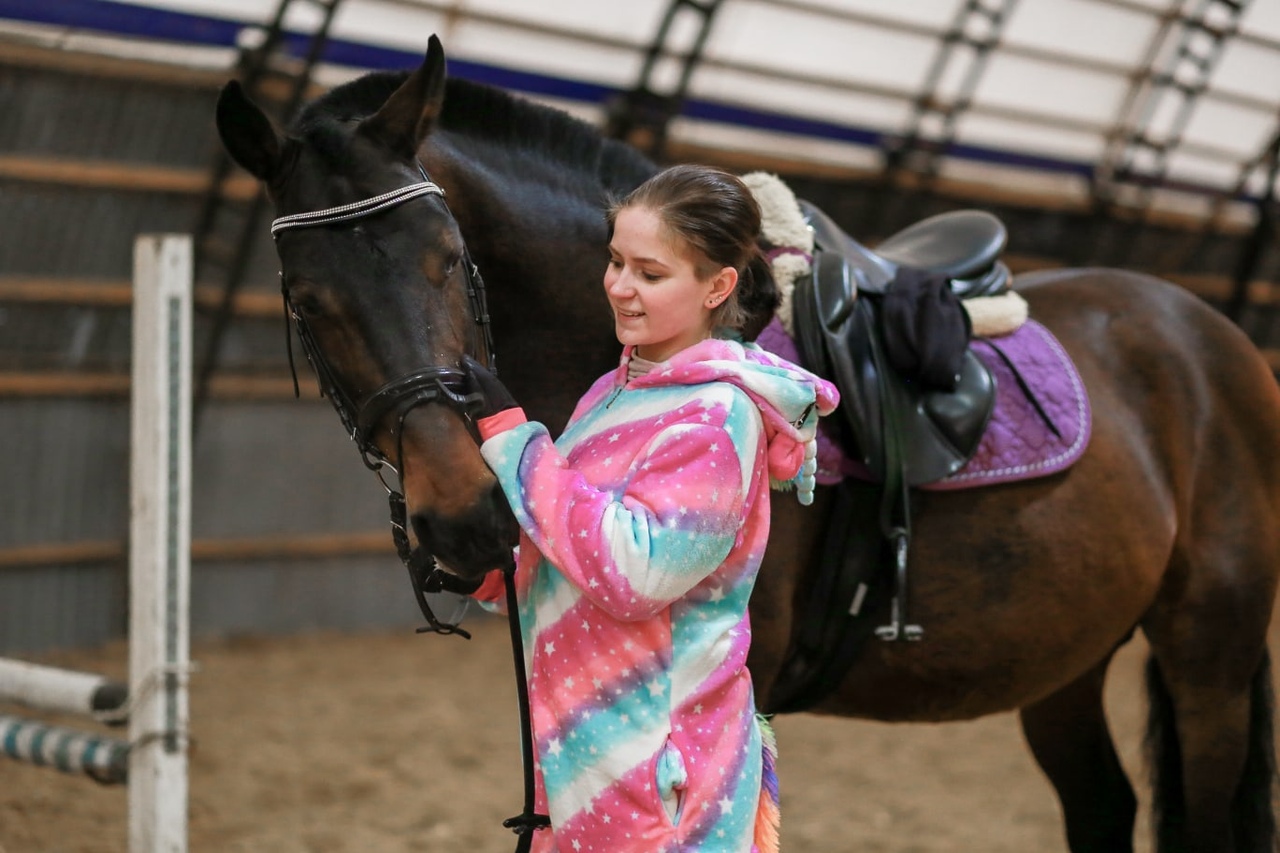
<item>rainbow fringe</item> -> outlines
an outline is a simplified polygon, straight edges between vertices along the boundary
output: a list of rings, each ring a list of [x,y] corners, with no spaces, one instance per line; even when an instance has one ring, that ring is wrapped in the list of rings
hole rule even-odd
[[[757,714],[756,718],[761,732],[763,767],[761,788],[754,832],[754,852],[759,853],[778,853],[780,844],[779,830],[780,826],[779,785],[776,769],[777,753],[776,736],[766,717]]]

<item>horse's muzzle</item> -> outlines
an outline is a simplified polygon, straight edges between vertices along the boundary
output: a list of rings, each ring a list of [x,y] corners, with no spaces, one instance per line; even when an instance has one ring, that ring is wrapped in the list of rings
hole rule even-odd
[[[414,512],[411,518],[414,533],[418,540],[439,562],[443,568],[465,579],[477,579],[492,569],[506,567],[512,558],[512,550],[518,541],[519,529],[509,505],[499,486],[495,483],[478,502],[460,514],[446,515],[433,511]]]

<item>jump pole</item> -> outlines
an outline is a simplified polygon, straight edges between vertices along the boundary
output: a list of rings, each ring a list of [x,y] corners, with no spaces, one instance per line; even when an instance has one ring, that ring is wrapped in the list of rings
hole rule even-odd
[[[133,853],[181,853],[187,849],[189,708],[188,704],[189,636],[191,411],[192,243],[189,235],[154,234],[137,236],[134,246],[134,278],[131,412],[129,682],[129,850]]]
[[[102,675],[83,673],[0,657],[0,702],[9,702],[48,712],[76,714],[90,716],[109,717],[126,703],[128,686],[110,680]]]
[[[87,775],[104,784],[122,783],[127,780],[129,743],[113,738],[99,737],[80,730],[50,725],[5,714],[0,714],[0,751],[11,758],[39,766],[50,767],[67,773]]]
[[[19,761],[53,768],[69,773],[83,773],[103,783],[122,783],[127,779],[129,744],[121,740],[105,737],[0,713],[0,754]],[[42,711],[95,717],[111,724],[123,723],[127,714],[127,687],[99,675],[77,672],[0,657],[0,702],[16,704]]]

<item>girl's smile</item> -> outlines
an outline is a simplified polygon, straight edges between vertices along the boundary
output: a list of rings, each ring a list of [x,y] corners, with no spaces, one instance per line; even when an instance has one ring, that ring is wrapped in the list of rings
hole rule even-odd
[[[681,350],[711,335],[711,310],[732,291],[737,281],[737,272],[731,267],[721,268],[704,277],[699,275],[695,262],[687,248],[669,235],[654,210],[639,206],[622,209],[617,215],[613,237],[609,245],[610,259],[604,278],[604,287],[614,312],[616,336],[623,345],[635,345],[638,356],[653,361],[664,361]]]

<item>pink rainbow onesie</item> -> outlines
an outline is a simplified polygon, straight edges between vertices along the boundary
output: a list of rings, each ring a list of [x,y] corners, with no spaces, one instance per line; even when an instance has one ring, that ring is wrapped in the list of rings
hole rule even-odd
[[[711,338],[688,348],[644,375],[627,381],[628,347],[618,370],[601,377],[579,402],[563,434],[553,443],[545,427],[513,409],[482,421],[483,456],[494,470],[522,528],[516,577],[533,719],[538,807],[550,815],[553,828],[536,832],[533,849],[542,853],[769,853],[777,848],[777,793],[771,732],[757,715],[746,659],[751,635],[747,606],[769,532],[769,485],[796,487],[801,500],[812,499],[816,420],[833,409],[839,396],[831,384],[751,344]],[[494,573],[476,597],[498,598],[501,580]]]

